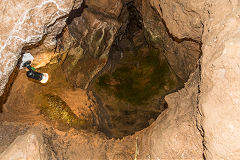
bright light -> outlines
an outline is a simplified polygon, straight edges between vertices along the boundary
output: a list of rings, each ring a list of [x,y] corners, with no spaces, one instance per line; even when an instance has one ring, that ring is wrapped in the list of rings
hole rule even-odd
[[[44,83],[46,83],[48,81],[48,77],[49,78],[47,73],[43,73],[42,80],[39,82]]]

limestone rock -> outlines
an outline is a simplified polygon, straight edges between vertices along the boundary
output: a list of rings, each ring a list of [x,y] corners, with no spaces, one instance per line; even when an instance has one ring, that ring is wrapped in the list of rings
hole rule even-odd
[[[191,41],[179,41],[175,39],[169,34],[167,29],[158,13],[152,9],[148,1],[142,1],[141,11],[143,18],[144,27],[146,31],[146,36],[148,40],[164,54],[168,61],[168,62],[177,75],[182,79],[186,81],[187,81],[190,74],[195,70],[197,65],[197,61],[200,55],[200,46],[198,43]]]
[[[165,0],[158,1],[160,0],[149,0],[151,4],[157,11],[164,20],[165,23],[168,29],[171,34],[179,39],[190,38],[199,41],[201,41],[201,37],[203,30],[203,22],[202,18],[204,11],[205,4],[206,0],[191,0],[193,1],[185,0],[175,0],[171,1]]]
[[[24,135],[17,137],[13,143],[0,155],[0,160],[18,160],[22,159],[29,160],[41,160],[56,159],[53,157],[48,155],[51,155],[47,149],[45,145],[43,136],[40,131],[34,130],[30,130]]]
[[[28,129],[26,126],[21,124],[22,123],[14,124],[6,122],[1,122],[0,125],[0,154],[7,149],[9,145],[11,145],[16,138],[20,135],[22,135],[26,133]]]
[[[214,2],[209,10],[210,19],[204,23],[205,27],[203,38],[203,46],[202,69],[201,95],[200,98],[200,108],[202,112],[202,124],[204,136],[204,144],[206,148],[204,154],[207,159],[240,159],[240,120],[239,118],[240,112],[239,108],[240,104],[240,56],[239,52],[240,48],[240,37],[239,30],[240,26],[239,15],[239,1],[230,1],[224,0],[219,3]]]
[[[96,0],[86,0],[86,5],[90,8],[94,9],[96,12],[100,12],[104,14],[109,14],[110,16],[112,15],[118,17],[120,15],[122,8],[122,1],[120,0],[100,0],[102,1]]]
[[[203,146],[202,145],[202,138],[196,126],[195,116],[197,113],[197,104],[198,88],[197,86],[199,77],[199,73],[197,70],[190,78],[190,80],[185,84],[185,88],[179,91],[172,94],[166,96],[166,100],[168,104],[168,109],[161,113],[161,114],[153,124],[145,130],[142,137],[139,137],[138,144],[138,155],[137,159],[202,159]]]
[[[83,12],[81,17],[76,17],[73,21],[69,26],[69,30],[70,36],[74,38],[72,48],[69,52],[69,54],[66,60],[63,65],[63,67],[68,79],[73,85],[75,87],[87,88],[92,78],[103,68],[107,61],[108,57],[108,53],[113,42],[115,37],[115,35],[119,28],[120,24],[116,19],[112,18],[96,13],[90,9],[86,8]],[[63,39],[63,43],[67,43],[66,39]]]
[[[1,1],[0,4],[1,8],[0,13],[0,20],[1,24],[0,31],[0,95],[1,95],[11,73],[16,65],[21,52],[22,47],[27,45],[34,44],[40,41],[45,35],[55,33],[59,31],[64,24],[66,19],[64,16],[68,14],[71,10],[75,3],[75,0],[59,1],[52,0],[50,1],[46,0],[32,1],[11,0],[7,1]],[[79,0],[76,2],[80,2]],[[77,3],[78,5],[81,3]]]

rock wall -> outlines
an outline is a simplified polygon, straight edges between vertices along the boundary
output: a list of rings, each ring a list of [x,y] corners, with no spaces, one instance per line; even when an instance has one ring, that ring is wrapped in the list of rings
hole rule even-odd
[[[147,159],[171,159],[178,158],[201,159],[203,151],[206,159],[240,159],[240,147],[238,142],[240,141],[240,121],[239,117],[240,95],[240,70],[239,43],[240,37],[239,30],[240,26],[239,17],[239,2],[236,0],[225,0],[217,1],[207,0],[193,1],[181,0],[165,1],[150,0],[148,1],[140,1],[139,6],[144,18],[144,24],[152,42],[156,43],[155,45],[166,49],[168,45],[163,46],[158,42],[160,37],[166,36],[166,31],[171,38],[162,38],[170,44],[177,46],[181,43],[186,49],[181,50],[182,55],[176,57],[187,58],[189,63],[193,61],[197,64],[198,54],[196,44],[202,41],[202,55],[200,71],[195,73],[182,90],[166,97],[169,107],[164,113],[160,115],[156,122],[144,131],[142,133],[136,145],[136,153],[138,158]],[[1,95],[9,76],[16,64],[23,46],[34,44],[40,41],[46,36],[46,44],[53,46],[57,42],[51,38],[60,33],[65,24],[66,16],[74,6],[74,0],[63,1],[46,0],[26,2],[24,1],[0,1],[1,10],[0,11],[2,25],[0,29],[0,93]],[[121,9],[117,8],[102,8],[99,6],[107,6],[110,2],[103,3],[90,1],[86,4],[109,14],[111,18],[118,15]],[[161,31],[159,31],[158,26],[167,26],[165,34]],[[183,52],[188,52],[189,47],[193,48],[195,54],[189,55]],[[194,67],[188,65],[185,69],[188,73],[192,72]],[[75,7],[80,5],[82,1],[77,1]],[[200,91],[199,88],[199,73],[200,75]],[[169,62],[173,64],[178,61],[171,62],[169,57]],[[182,74],[178,74],[184,78],[187,78]],[[160,15],[155,17],[155,12]],[[166,51],[166,57],[170,54]],[[74,22],[76,24],[82,20]],[[95,21],[89,24],[95,24]]]
[[[145,36],[152,45],[160,50],[164,55],[167,59],[171,67],[174,71],[182,80],[187,81],[191,73],[195,70],[197,66],[197,62],[199,58],[201,53],[200,48],[200,42],[197,42],[198,39],[194,40],[195,37],[188,38],[191,34],[195,35],[195,28],[189,24],[188,27],[182,25],[182,23],[177,25],[175,24],[173,26],[178,28],[176,33],[173,34],[169,31],[173,28],[168,28],[166,21],[170,21],[169,23],[177,23],[171,19],[164,19],[167,17],[161,17],[162,15],[158,13],[159,6],[161,6],[163,1],[159,1],[159,4],[155,2],[150,1],[146,1],[142,0],[141,3],[137,1],[139,7],[143,17],[143,22],[145,30]],[[182,15],[180,13],[184,12],[182,8],[177,8],[174,12],[179,18],[183,18],[182,22],[183,21],[187,21],[192,18],[184,19],[187,17],[181,17]],[[182,35],[186,33],[179,33],[185,31],[190,34],[182,39],[176,38],[176,35]],[[171,9],[174,5],[168,5],[168,9],[164,8],[165,5],[161,7],[168,11],[167,13],[164,12],[164,14],[167,14]],[[183,29],[178,29],[180,28],[189,28],[189,30],[194,30],[194,32],[189,32]],[[200,26],[199,30],[203,30]],[[197,33],[200,34],[200,32]]]
[[[204,22],[203,16],[205,9],[207,0],[195,0],[191,1],[185,0],[175,0],[171,1],[165,0],[157,1],[159,0],[149,0],[150,4],[156,9],[159,14],[163,19],[170,33],[173,36],[179,39],[190,39],[195,40],[199,42],[201,41],[201,39],[203,31],[203,20]]]
[[[224,0],[222,1],[212,1],[208,12],[209,19],[204,24],[203,45],[202,49],[203,53],[202,60],[201,83],[200,106],[203,116],[202,121],[202,125],[204,132],[204,144],[205,148],[204,153],[206,159],[240,159],[240,146],[238,142],[240,141],[240,121],[239,116],[240,112],[239,108],[240,104],[240,55],[239,51],[240,47],[240,37],[239,30],[240,26],[239,15],[240,14],[239,9],[240,5],[239,1],[233,0],[228,1]]]
[[[91,3],[87,1],[86,3],[88,6],[83,12],[81,16],[74,19],[71,24],[69,24],[67,32],[68,36],[64,36],[62,39],[63,51],[68,51],[68,56],[63,64],[63,68],[65,73],[68,80],[74,87],[78,87],[86,89],[92,79],[105,65],[108,59],[108,54],[117,32],[121,25],[117,20],[118,15],[119,16],[122,6],[120,0],[114,1],[115,7],[104,4],[108,1],[99,2],[91,1]],[[69,45],[68,43],[72,43]]]
[[[43,39],[46,35],[50,35],[52,37],[56,36],[61,30],[65,24],[66,16],[72,9],[81,5],[82,0],[66,0],[68,1],[50,0],[29,1],[13,0],[8,1],[1,1],[0,4],[1,8],[0,13],[0,20],[1,24],[0,31],[0,95],[2,95],[5,86],[11,73],[16,65],[18,60],[21,55],[21,51],[24,46],[36,43]],[[49,44],[54,43],[54,40],[50,39]]]
[[[240,102],[239,81],[239,43],[239,1],[235,0],[213,1],[209,0],[199,1],[191,1],[177,0],[169,2],[165,1],[155,1],[153,0],[149,2],[159,12],[171,34],[179,39],[191,39],[195,41],[202,40],[201,74],[199,103],[198,107],[200,112],[199,112],[197,117],[198,127],[200,130],[203,137],[204,155],[205,159],[239,159],[240,157],[238,140],[239,142],[239,112],[238,107]]]
[[[168,104],[168,109],[161,113],[155,122],[143,132],[142,137],[139,137],[139,146],[138,159],[201,159],[203,150],[202,142],[202,138],[196,126],[196,121],[195,119],[197,114],[198,96],[199,71],[198,70],[193,74],[191,75],[189,81],[185,84],[185,88],[180,90],[177,92],[166,96],[165,99]]]
[[[40,130],[35,129],[31,129],[24,135],[17,137],[14,141],[4,152],[0,154],[0,160],[20,159],[42,160],[53,159],[51,160],[56,160],[56,158],[54,155],[53,151],[49,148],[47,148],[51,145],[45,143],[47,142],[44,139],[43,135]]]

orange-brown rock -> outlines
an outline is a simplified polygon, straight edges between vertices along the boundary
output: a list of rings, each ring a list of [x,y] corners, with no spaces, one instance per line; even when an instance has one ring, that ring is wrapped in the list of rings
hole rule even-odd
[[[67,48],[69,42],[67,37],[72,37],[72,45],[69,52],[68,56],[63,64],[63,68],[67,78],[72,84],[75,87],[80,87],[86,89],[88,85],[92,79],[105,65],[108,59],[108,54],[112,44],[115,38],[115,36],[121,24],[114,18],[103,15],[97,13],[91,9],[86,8],[83,12],[81,17],[76,17],[68,27],[69,35],[62,39],[64,48]]]
[[[100,12],[104,14],[108,14],[110,16],[114,16],[118,17],[120,15],[122,8],[122,1],[120,0],[100,0],[102,1],[96,0],[86,0],[86,5],[90,8],[94,9],[96,12]]]
[[[164,24],[165,19],[163,19],[156,10],[152,9],[151,5],[149,1],[142,1],[141,4],[142,2],[140,9],[141,12],[143,17],[143,21],[146,32],[146,36],[148,40],[164,54],[168,61],[168,62],[176,74],[182,79],[186,81],[189,77],[190,74],[195,70],[197,66],[197,62],[201,53],[200,52],[200,44],[192,40],[181,40],[174,38],[174,36],[170,34],[167,27],[169,27]],[[178,30],[181,31],[183,30]]]
[[[46,140],[45,142],[44,139],[43,135],[40,130],[32,129],[31,129],[24,135],[17,137],[14,141],[4,152],[0,154],[0,160],[8,160],[13,159],[15,160],[20,159],[43,160],[52,159],[52,160],[56,159],[54,155],[48,148],[49,145],[46,144]]]
[[[151,6],[155,8],[159,14],[163,19],[169,31],[172,35],[173,36],[178,38],[179,39],[183,39],[188,38],[193,39],[197,41],[201,41],[201,38],[203,30],[203,18],[202,18],[207,0],[195,0],[191,1],[185,0],[175,0],[171,1],[165,0],[157,1],[159,0],[149,0]]]
[[[165,99],[168,104],[168,108],[163,112],[160,115],[157,119],[151,126],[144,130],[142,136],[140,135],[138,140],[139,142],[138,155],[138,159],[201,159],[203,150],[202,142],[202,138],[196,126],[197,105],[198,87],[199,73],[197,70],[190,78],[188,82],[186,83],[184,88],[173,94],[167,95]]]

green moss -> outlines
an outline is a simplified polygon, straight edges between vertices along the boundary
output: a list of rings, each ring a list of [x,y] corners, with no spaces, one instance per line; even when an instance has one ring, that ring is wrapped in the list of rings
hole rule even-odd
[[[41,113],[43,114],[52,121],[57,121],[66,124],[71,127],[77,128],[81,128],[85,126],[85,121],[78,118],[72,111],[69,107],[60,97],[55,95],[48,94],[43,97],[43,99],[41,109]]]
[[[127,65],[118,68],[111,74],[105,74],[99,77],[98,82],[98,86],[102,89],[109,92],[113,92],[115,96],[119,99],[124,100],[132,104],[143,104],[153,97],[154,95],[158,94],[160,90],[164,90],[164,86],[167,85],[170,90],[176,87],[176,80],[171,78],[172,73],[171,72],[167,62],[159,60],[159,53],[157,49],[152,49],[147,53],[139,53],[137,57],[133,57],[127,61],[131,62],[133,63],[127,63]],[[109,84],[112,81],[118,82],[113,84]]]

